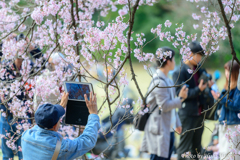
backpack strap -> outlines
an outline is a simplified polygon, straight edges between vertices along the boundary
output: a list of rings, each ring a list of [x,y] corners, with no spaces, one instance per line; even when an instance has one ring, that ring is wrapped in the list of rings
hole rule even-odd
[[[159,105],[157,105],[153,108],[152,112],[149,112],[150,115],[158,106]],[[159,114],[161,114],[161,110],[159,110]]]
[[[152,79],[148,88],[149,91],[149,88],[154,81],[157,80],[161,80],[165,82],[166,84],[167,86],[167,84],[164,78],[160,77],[156,77]]]
[[[154,78],[153,78],[149,86],[150,88],[151,83],[152,83],[156,80],[161,80],[165,82],[167,86],[167,83],[164,78],[160,77],[156,77]]]
[[[57,158],[59,154],[61,148],[62,138],[59,139],[61,140],[57,140],[57,142],[53,156],[51,160],[57,160]]]

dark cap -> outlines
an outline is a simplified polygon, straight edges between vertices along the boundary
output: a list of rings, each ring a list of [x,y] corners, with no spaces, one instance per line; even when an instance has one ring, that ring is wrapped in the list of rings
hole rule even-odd
[[[202,47],[198,41],[194,41],[190,43],[189,48],[190,48],[192,53],[195,54],[201,54],[203,57],[205,54],[205,53]]]
[[[60,105],[57,104],[55,105],[47,103],[40,106],[39,107],[35,113],[35,118],[36,124],[40,127],[45,129],[49,129],[53,128],[53,127],[65,113],[65,109]]]

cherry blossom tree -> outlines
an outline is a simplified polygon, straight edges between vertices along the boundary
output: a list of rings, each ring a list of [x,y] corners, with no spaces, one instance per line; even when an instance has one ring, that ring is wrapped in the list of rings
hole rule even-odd
[[[171,56],[171,53],[163,53],[160,48],[154,53],[144,53],[144,47],[154,39],[171,42],[173,48],[176,48],[184,61],[191,59],[190,53],[189,43],[194,40],[199,39],[206,53],[201,65],[206,61],[208,57],[217,52],[220,48],[219,43],[225,40],[229,41],[229,46],[231,50],[232,60],[236,60],[240,64],[233,45],[233,40],[232,29],[234,29],[234,24],[239,21],[240,0],[188,0],[190,5],[196,6],[196,13],[191,13],[193,20],[198,24],[192,24],[194,29],[201,29],[201,34],[194,33],[187,35],[184,29],[184,24],[172,24],[171,20],[167,20],[164,24],[160,24],[149,29],[154,37],[152,40],[147,40],[144,33],[134,33],[133,29],[135,14],[139,8],[149,4],[151,6],[158,2],[155,0],[63,0],[59,1],[55,0],[29,0],[27,5],[21,6],[19,4],[20,0],[0,1],[0,37],[2,45],[2,61],[0,70],[2,103],[7,109],[2,111],[2,116],[7,116],[10,112],[13,116],[14,122],[9,123],[9,125],[17,124],[17,130],[2,136],[6,138],[8,147],[14,150],[22,150],[14,145],[15,141],[20,138],[23,131],[28,129],[35,125],[34,120],[34,94],[42,96],[41,102],[37,105],[47,102],[46,98],[52,94],[57,95],[61,95],[61,88],[63,88],[63,81],[69,80],[74,81],[86,81],[91,82],[96,81],[101,84],[101,88],[105,93],[101,98],[98,94],[99,102],[99,112],[109,112],[110,116],[109,120],[112,124],[110,130],[107,131],[99,130],[105,134],[114,130],[118,124],[113,126],[112,117],[116,108],[124,107],[127,111],[130,106],[121,106],[122,102],[128,98],[122,95],[124,87],[132,80],[137,89],[139,98],[134,100],[135,108],[131,113],[133,117],[148,112],[148,110],[142,110],[146,98],[150,93],[150,91],[145,97],[135,73],[132,54],[143,65],[145,70],[152,76],[152,72],[148,64],[153,62],[158,58],[164,59],[167,56]],[[54,60],[56,65],[54,71],[45,79],[39,79],[39,75],[45,73],[48,66],[48,61],[54,52],[60,52],[66,57]],[[14,77],[9,74],[9,71],[13,65],[17,56],[23,58],[22,68],[19,72],[20,76]],[[63,125],[60,132],[63,136],[67,136],[73,138],[80,134],[78,127],[75,131],[72,126]],[[110,22],[106,21],[93,21],[93,15],[98,11],[103,17],[114,12],[118,12],[116,19]],[[38,47],[42,52],[30,56],[29,52]],[[129,65],[131,72],[131,78],[128,78],[124,67]],[[100,67],[104,68],[100,72],[104,75],[104,79],[95,74]],[[25,38],[16,38],[18,33],[25,33]],[[172,34],[168,29],[175,26],[175,32]],[[193,76],[197,71],[189,70],[189,73]],[[230,90],[230,83],[228,89],[225,95],[227,97]],[[24,99],[17,98],[24,93]],[[209,110],[216,106],[219,101],[217,101]],[[35,58],[40,54],[42,56]],[[59,96],[58,101],[62,98]],[[205,110],[202,114],[206,114]]]

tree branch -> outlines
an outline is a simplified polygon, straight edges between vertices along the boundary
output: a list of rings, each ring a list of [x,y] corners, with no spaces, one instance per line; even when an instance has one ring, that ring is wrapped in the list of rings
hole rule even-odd
[[[237,59],[236,56],[236,54],[233,44],[231,29],[231,27],[229,25],[230,20],[229,22],[228,20],[224,10],[223,4],[221,0],[218,0],[218,4],[219,4],[222,16],[224,20],[225,26],[227,29],[228,39],[229,37],[229,42],[231,50],[231,54],[232,54],[234,59]],[[237,61],[240,66],[240,61],[238,60]]]

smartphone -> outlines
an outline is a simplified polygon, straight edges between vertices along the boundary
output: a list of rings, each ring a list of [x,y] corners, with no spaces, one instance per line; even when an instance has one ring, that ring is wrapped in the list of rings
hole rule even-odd
[[[181,87],[186,86],[186,88],[189,88],[189,85],[184,82],[180,83],[183,84],[184,83],[186,84],[182,85],[183,86]]]

